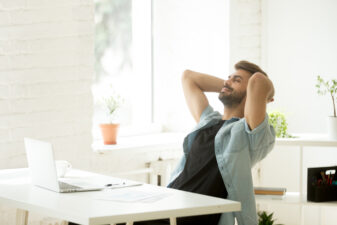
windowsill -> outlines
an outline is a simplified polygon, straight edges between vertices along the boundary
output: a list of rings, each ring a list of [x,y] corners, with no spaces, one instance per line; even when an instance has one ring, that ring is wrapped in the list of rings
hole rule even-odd
[[[108,153],[130,153],[134,151],[138,153],[144,152],[155,151],[164,151],[166,150],[181,151],[184,138],[186,135],[186,133],[178,133],[168,132],[166,133],[161,133],[149,134],[133,136],[117,137],[117,145],[105,145],[102,140],[96,140],[92,145],[93,151],[101,154]]]

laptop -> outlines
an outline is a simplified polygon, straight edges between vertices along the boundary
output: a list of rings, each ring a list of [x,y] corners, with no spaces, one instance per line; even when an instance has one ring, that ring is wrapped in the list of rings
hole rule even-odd
[[[81,182],[81,186],[77,185],[71,184],[71,181],[63,182],[58,179],[57,174],[53,151],[51,143],[41,141],[28,138],[24,138],[25,147],[29,169],[30,168],[32,183],[37,186],[48,189],[53,191],[62,193],[73,192],[94,191],[103,189],[102,185],[100,186],[96,184],[86,183]]]

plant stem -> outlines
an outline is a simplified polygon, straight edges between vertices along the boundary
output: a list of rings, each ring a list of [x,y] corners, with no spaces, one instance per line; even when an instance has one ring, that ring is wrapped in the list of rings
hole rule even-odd
[[[336,111],[335,100],[333,94],[331,93],[332,100],[333,104],[334,113],[334,117],[336,117]]]

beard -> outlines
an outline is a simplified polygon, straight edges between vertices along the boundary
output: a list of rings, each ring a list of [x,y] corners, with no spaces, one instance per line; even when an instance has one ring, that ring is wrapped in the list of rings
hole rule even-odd
[[[229,94],[222,92],[219,93],[218,99],[222,102],[225,107],[234,107],[240,104],[246,96],[246,91],[241,92],[237,92],[232,89],[232,92]]]

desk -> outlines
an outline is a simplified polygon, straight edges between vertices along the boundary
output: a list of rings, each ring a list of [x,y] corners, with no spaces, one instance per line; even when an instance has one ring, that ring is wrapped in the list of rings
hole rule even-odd
[[[237,211],[241,211],[241,204],[238,202],[192,193],[151,185],[145,184],[140,186],[126,187],[131,193],[139,191],[154,192],[161,192],[167,196],[151,203],[137,202],[105,201],[96,198],[105,193],[102,191],[67,193],[61,194],[41,188],[33,186],[30,180],[29,171],[26,167],[22,169],[16,169],[0,170],[0,203],[18,208],[27,211],[34,211],[44,215],[69,221],[85,225],[91,225],[112,224],[124,222],[150,220],[208,214]],[[98,182],[109,182],[114,178],[93,173],[77,170],[73,170],[66,176],[81,176],[85,177],[89,180],[94,180]],[[20,224],[25,224],[26,219]]]

